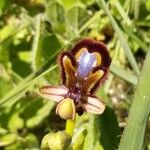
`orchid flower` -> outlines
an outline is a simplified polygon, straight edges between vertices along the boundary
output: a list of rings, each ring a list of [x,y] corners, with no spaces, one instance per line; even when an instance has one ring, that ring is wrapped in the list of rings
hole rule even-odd
[[[77,43],[71,51],[67,52],[62,52],[58,57],[58,62],[61,74],[62,84],[64,85],[60,86],[49,86],[51,85],[41,87],[40,90],[41,95],[46,98],[54,101],[58,103],[56,108],[56,112],[61,118],[66,119],[73,119],[75,118],[75,114],[81,115],[85,112],[90,112],[94,114],[102,114],[105,108],[105,103],[97,97],[96,98],[95,93],[99,86],[104,82],[106,78],[108,73],[111,60],[109,53],[106,47],[103,43],[90,39],[83,39]]]

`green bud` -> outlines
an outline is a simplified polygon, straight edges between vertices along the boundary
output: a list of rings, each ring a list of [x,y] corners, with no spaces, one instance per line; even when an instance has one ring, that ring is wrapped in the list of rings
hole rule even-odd
[[[69,146],[71,142],[71,136],[64,131],[59,131],[56,133],[50,133],[48,134],[43,138],[41,148],[44,150],[49,150],[47,149],[54,150],[66,150]]]
[[[70,98],[66,98],[62,100],[57,106],[56,110],[56,114],[57,114],[63,119],[74,119],[75,117],[75,105],[72,99]]]
[[[42,140],[41,147],[42,150],[49,150],[49,148],[48,141],[50,137],[51,137],[53,133],[48,133],[50,134],[46,134]]]

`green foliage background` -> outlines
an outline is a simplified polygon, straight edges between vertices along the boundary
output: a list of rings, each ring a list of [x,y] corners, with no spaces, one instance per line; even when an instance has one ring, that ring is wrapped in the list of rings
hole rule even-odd
[[[61,51],[69,50],[78,40],[88,37],[104,42],[108,46],[112,60],[110,71],[111,72],[106,83],[96,94],[107,103],[107,107],[104,113],[100,116],[96,116],[89,114],[85,114],[81,117],[77,117],[74,135],[72,141],[71,148],[75,150],[111,150],[115,149],[124,150],[137,150],[150,149],[150,128],[148,119],[150,110],[150,94],[149,90],[150,84],[149,70],[150,60],[149,46],[150,40],[150,0],[112,0],[108,1],[100,0],[9,0],[1,0],[0,3],[0,149],[9,150],[40,149],[40,144],[44,135],[50,132],[54,132],[65,129],[65,122],[55,115],[55,104],[51,101],[42,98],[39,94],[38,88],[47,84],[60,85],[61,81],[56,61],[57,55]],[[122,101],[116,95],[123,95],[115,90],[119,81],[123,87],[123,93],[125,97]],[[117,104],[111,101],[113,95],[108,95],[112,90],[117,99]],[[121,117],[124,110],[127,114],[130,110],[128,122],[126,116]],[[123,122],[126,126],[124,134],[121,130],[124,130]],[[121,134],[123,135],[120,143]]]

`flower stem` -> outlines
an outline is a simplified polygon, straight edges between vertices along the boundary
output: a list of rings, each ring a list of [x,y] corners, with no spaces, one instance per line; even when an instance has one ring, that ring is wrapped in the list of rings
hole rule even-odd
[[[66,132],[72,137],[73,136],[75,123],[75,118],[74,120],[68,119],[66,122]]]

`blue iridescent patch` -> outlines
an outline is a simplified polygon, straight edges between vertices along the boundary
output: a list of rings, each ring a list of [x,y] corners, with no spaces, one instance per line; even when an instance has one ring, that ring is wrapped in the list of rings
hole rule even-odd
[[[79,58],[78,67],[77,71],[77,75],[78,75],[83,78],[86,78],[90,73],[91,72],[96,61],[96,57],[88,52],[89,51],[83,51],[80,57]]]

